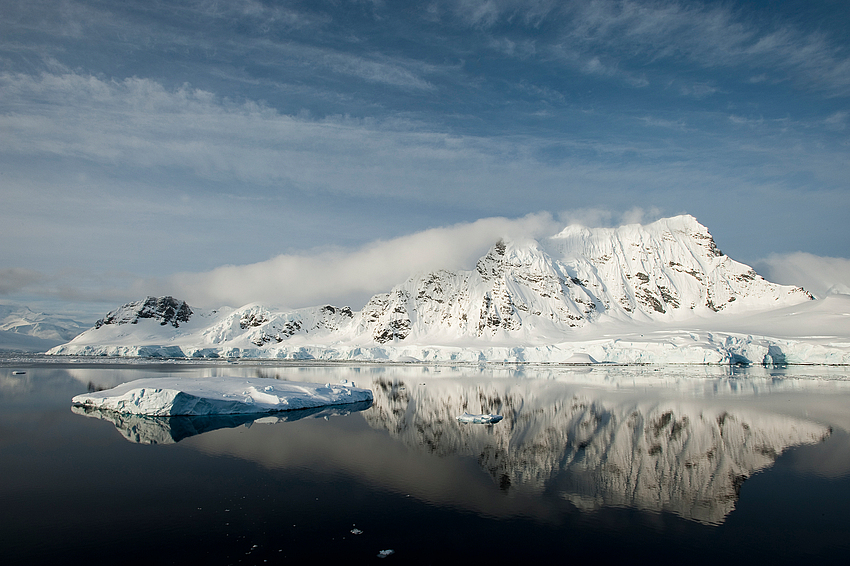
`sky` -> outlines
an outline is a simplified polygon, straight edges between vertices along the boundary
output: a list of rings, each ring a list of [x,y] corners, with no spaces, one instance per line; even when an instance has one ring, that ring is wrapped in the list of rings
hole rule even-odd
[[[545,237],[571,223],[610,226],[688,213],[708,227],[723,252],[777,282],[804,285],[818,295],[850,289],[850,13],[844,0],[713,2],[668,1],[426,0],[403,2],[375,0],[294,1],[0,0],[0,301],[94,318],[125,302],[168,293],[199,307],[238,306],[253,302],[292,308],[328,303],[360,307],[368,297],[424,270],[469,268],[501,236]]]

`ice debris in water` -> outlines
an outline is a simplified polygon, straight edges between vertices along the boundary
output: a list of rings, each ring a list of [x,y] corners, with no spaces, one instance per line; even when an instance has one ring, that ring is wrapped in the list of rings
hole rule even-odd
[[[355,535],[359,535],[363,533],[363,531],[357,528],[353,528],[350,532]]]
[[[385,549],[387,550],[380,550],[377,556],[380,558],[385,558],[393,554],[394,554],[394,550],[390,549]]]
[[[465,412],[465,413],[457,417],[457,420],[462,423],[487,424],[495,424],[503,419],[503,415],[483,414],[472,414]]]

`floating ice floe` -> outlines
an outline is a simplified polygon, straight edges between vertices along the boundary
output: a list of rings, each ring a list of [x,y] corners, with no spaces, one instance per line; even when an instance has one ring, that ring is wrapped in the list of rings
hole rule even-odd
[[[465,412],[465,413],[457,417],[457,420],[462,423],[487,424],[495,424],[503,419],[503,415],[483,414],[471,414]]]
[[[122,413],[155,416],[257,414],[365,402],[371,402],[373,398],[371,390],[358,388],[344,384],[320,384],[295,382],[258,378],[154,378],[142,379],[123,384],[108,390],[87,393],[73,397],[72,405],[96,408]]]

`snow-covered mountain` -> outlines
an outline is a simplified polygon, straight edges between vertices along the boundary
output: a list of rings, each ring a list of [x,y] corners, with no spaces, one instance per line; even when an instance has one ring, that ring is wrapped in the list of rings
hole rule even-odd
[[[708,230],[690,216],[678,216],[643,226],[631,225],[613,229],[572,226],[545,240],[499,240],[470,271],[437,271],[414,276],[385,293],[375,295],[360,311],[328,305],[282,312],[259,305],[203,312],[168,296],[129,304],[108,314],[95,327],[49,353],[146,356],[234,356],[287,358],[494,361],[560,361],[592,358],[597,361],[709,363],[760,362],[850,363],[850,328],[846,320],[838,320],[839,331],[834,337],[821,330],[816,341],[801,342],[798,324],[787,334],[772,334],[782,325],[759,329],[757,319],[740,326],[755,313],[779,312],[784,308],[816,312],[812,295],[800,288],[769,283],[748,267],[721,254]]]
[[[0,305],[0,350],[37,351],[43,351],[54,346],[69,341],[88,328],[84,325],[70,318],[35,312],[27,307],[14,307],[6,305]]]

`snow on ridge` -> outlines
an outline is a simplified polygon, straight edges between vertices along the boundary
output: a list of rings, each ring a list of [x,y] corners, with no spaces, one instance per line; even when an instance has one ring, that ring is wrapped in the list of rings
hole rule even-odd
[[[477,263],[475,269],[466,271],[439,270],[414,276],[385,292],[374,295],[360,311],[328,305],[281,312],[254,303],[238,309],[203,312],[171,297],[151,298],[124,306],[72,341],[48,352],[52,354],[181,357],[244,357],[293,359],[560,362],[576,356],[588,356],[602,363],[850,363],[850,327],[840,319],[834,341],[798,339],[794,336],[770,337],[778,326],[753,324],[739,329],[731,322],[758,312],[774,312],[799,305],[814,317],[814,310],[803,305],[814,300],[804,289],[767,282],[749,267],[722,255],[707,229],[690,216],[679,216],[644,225],[589,229],[572,225],[548,240],[499,240]],[[642,329],[660,334],[644,337]]]

